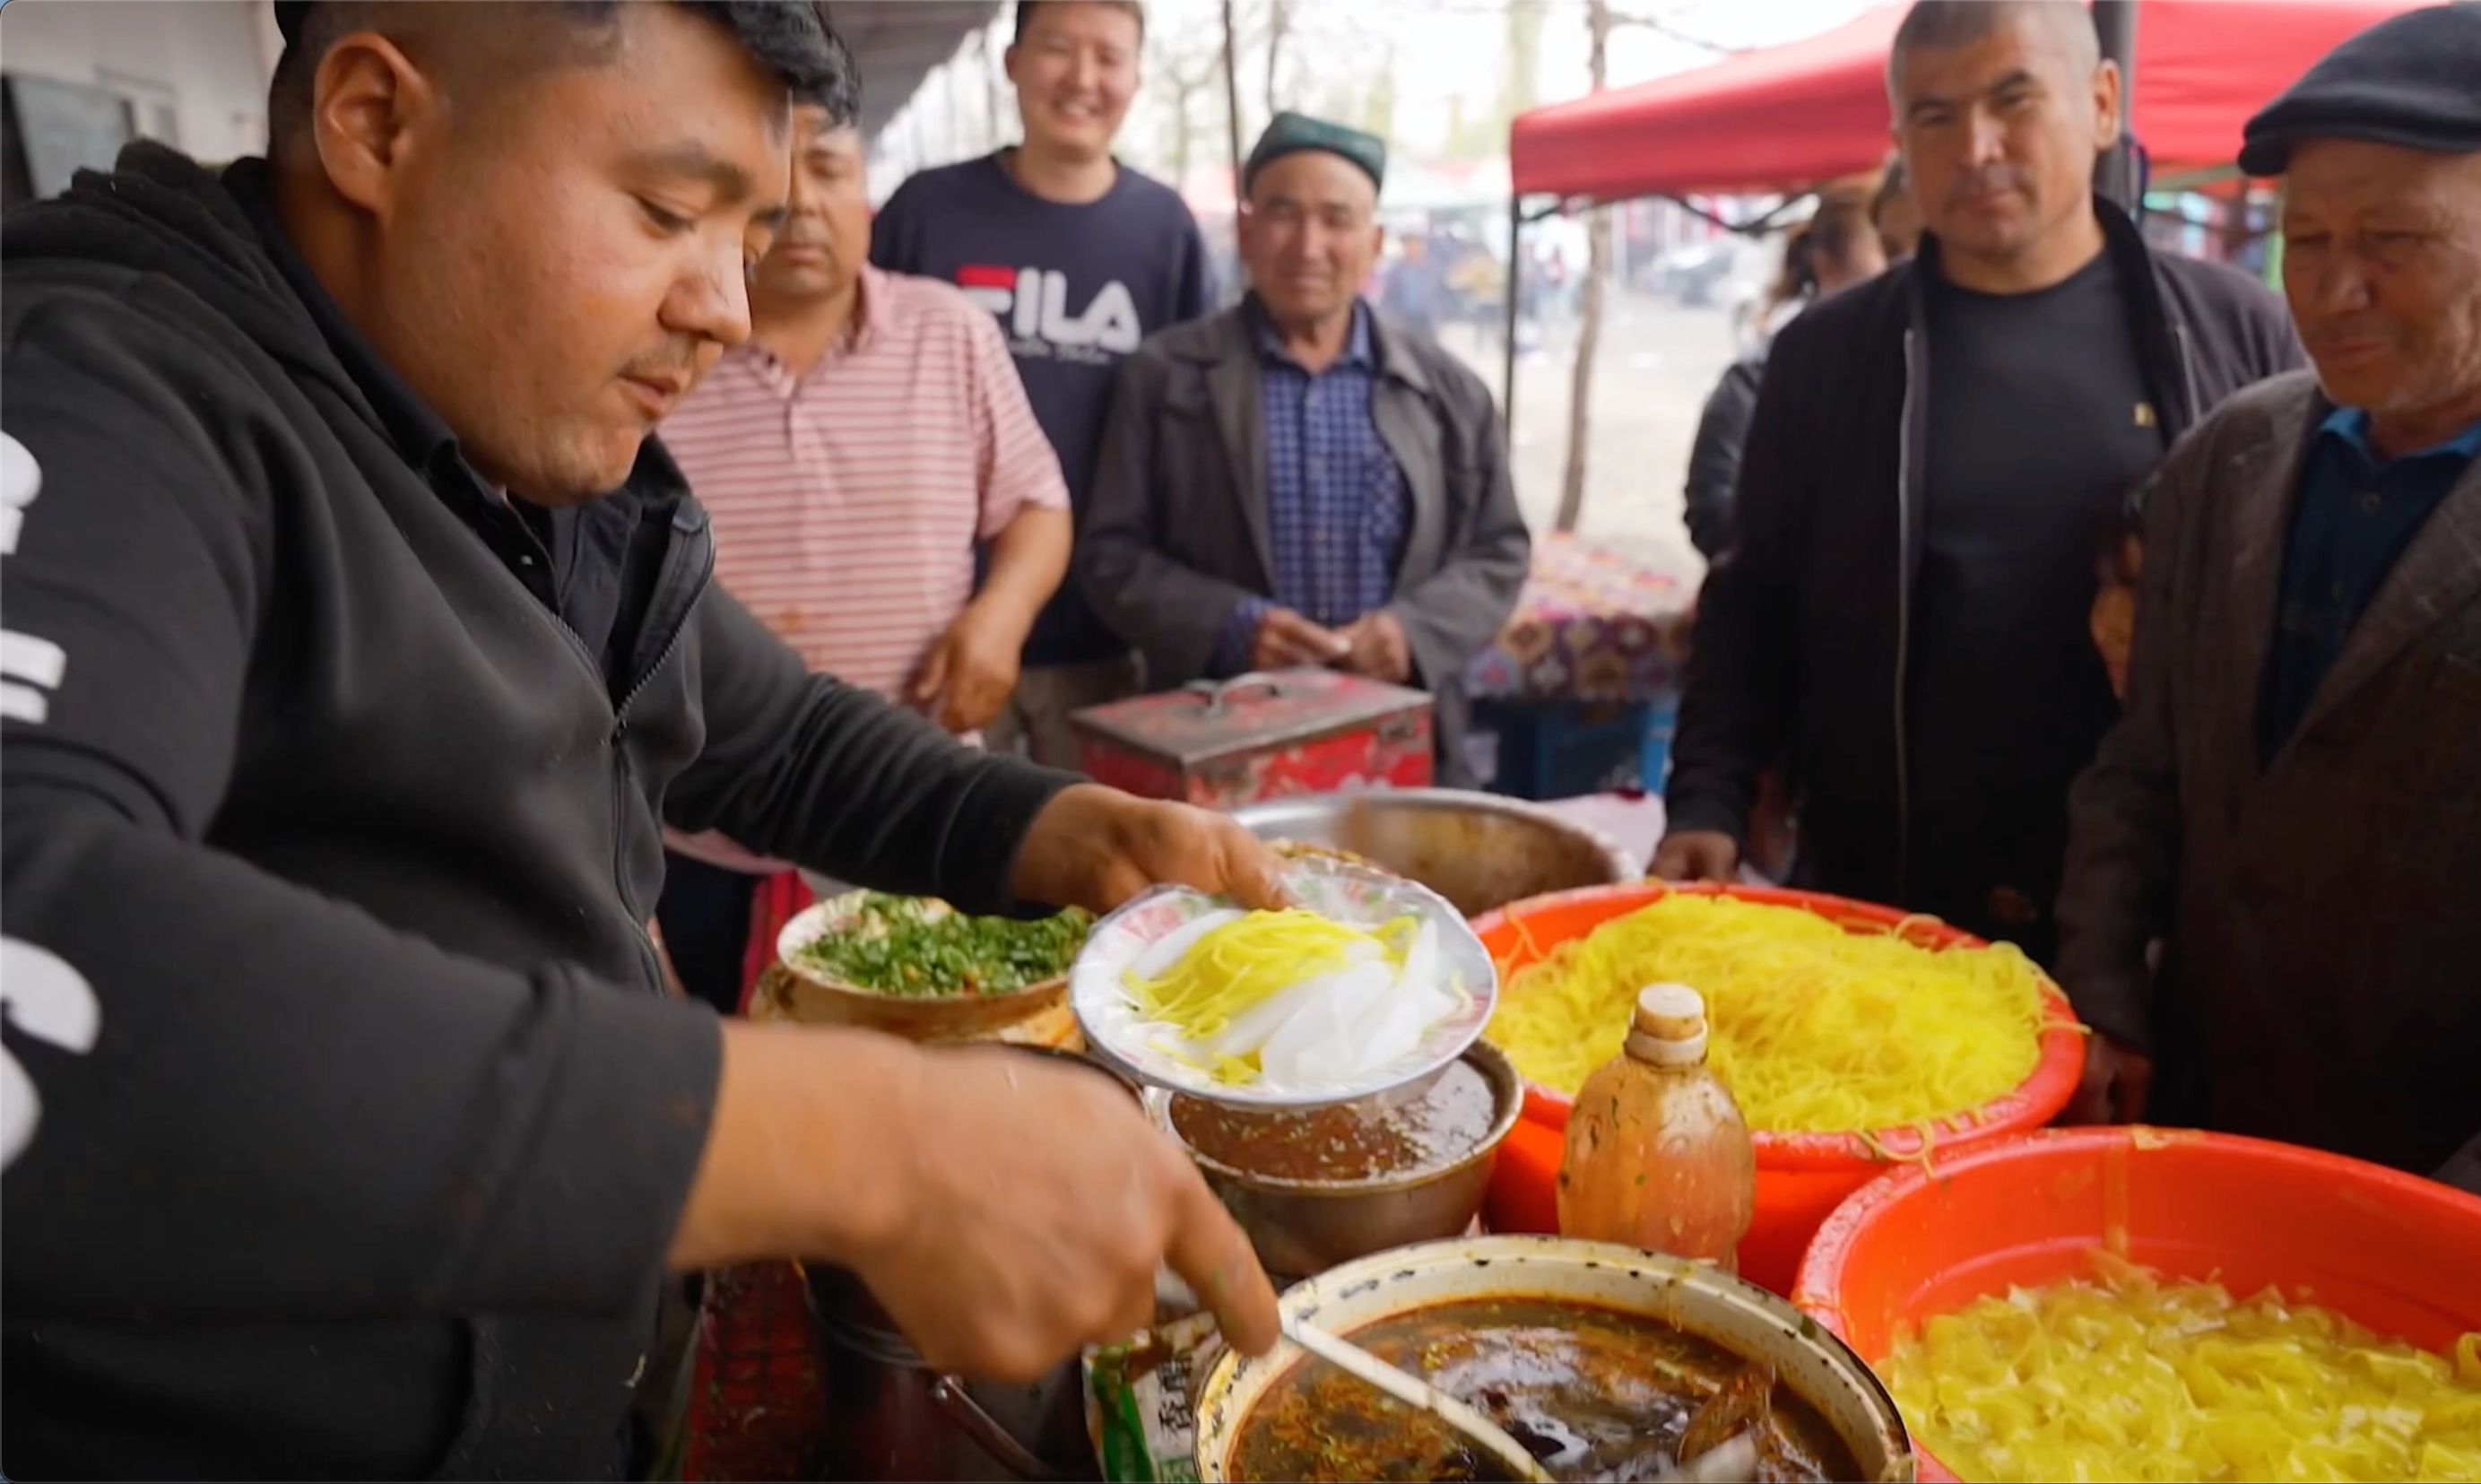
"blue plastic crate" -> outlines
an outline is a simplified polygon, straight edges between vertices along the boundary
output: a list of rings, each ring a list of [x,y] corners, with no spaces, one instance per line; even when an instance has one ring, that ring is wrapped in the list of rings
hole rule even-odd
[[[1650,705],[1640,754],[1640,786],[1650,793],[1661,794],[1667,785],[1673,742],[1677,729],[1680,698],[1676,692],[1662,695]]]
[[[1490,791],[1530,800],[1548,800],[1606,792],[1638,790],[1658,791],[1667,774],[1671,742],[1677,719],[1677,697],[1668,695],[1649,703],[1557,702],[1524,704],[1486,702],[1476,706],[1476,720],[1493,734],[1497,759]]]

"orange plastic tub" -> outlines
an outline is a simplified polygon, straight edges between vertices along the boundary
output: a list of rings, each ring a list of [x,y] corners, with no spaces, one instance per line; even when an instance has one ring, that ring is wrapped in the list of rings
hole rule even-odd
[[[1820,1224],[1843,1199],[1887,1168],[1887,1159],[1851,1133],[1755,1134],[1758,1179],[1753,1225],[1737,1251],[1740,1275],[1780,1293],[1789,1293],[1808,1244]],[[1641,882],[1554,894],[1518,902],[1476,920],[1475,928],[1505,977],[1559,945],[1674,892],[1729,896],[1755,902],[1802,908],[1854,930],[1889,931],[1907,922],[1907,913],[1822,895],[1766,888],[1694,886]],[[1564,1094],[1528,1083],[1525,1115],[1502,1149],[1485,1212],[1496,1231],[1556,1233],[1555,1179],[1571,1100]],[[2008,1096],[1933,1127],[1937,1158],[1978,1141],[2048,1124],[2065,1106],[2080,1077],[2084,1040],[2063,995],[2050,988],[2052,1029],[2044,1033],[2041,1058],[2025,1082]],[[1914,919],[1905,931],[1909,940],[1931,949],[1982,946],[1981,940],[1928,920]],[[1898,1159],[1918,1155],[1923,1145],[1919,1130],[1907,1128],[1869,1132],[1880,1148]]]
[[[1889,1173],[1844,1202],[1823,1225],[1801,1268],[1793,1299],[1874,1365],[1885,1359],[1899,1329],[2006,1289],[2087,1275],[2085,1252],[2124,1234],[2128,1257],[2179,1278],[2218,1280],[2238,1296],[2272,1286],[2345,1315],[2373,1330],[2442,1353],[2481,1324],[2481,1199],[2426,1180],[2341,1157],[2262,1140],[2179,1131],[2116,1128],[2032,1132],[1939,1159],[1935,1177],[1914,1168]],[[1927,1452],[1920,1453],[1922,1479],[1953,1479]]]

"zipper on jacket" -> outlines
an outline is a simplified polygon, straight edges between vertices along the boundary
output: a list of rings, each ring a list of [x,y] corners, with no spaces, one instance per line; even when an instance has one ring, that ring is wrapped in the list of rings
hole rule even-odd
[[[2187,325],[2174,322],[2171,325],[2173,348],[2186,403],[2185,415],[2179,427],[2169,430],[2170,440],[2175,441],[2203,419],[2205,412],[2195,373],[2195,360]]]
[[[1903,339],[1905,381],[1898,433],[1898,550],[1895,567],[1897,634],[1893,701],[1897,824],[1897,901],[1909,899],[1910,834],[1911,822],[1907,690],[1912,603],[1913,481],[1915,460],[1914,434],[1918,380],[1917,331],[1908,326]]]
[[[630,710],[680,647],[696,603],[712,582],[716,555],[712,539],[696,540],[706,529],[702,523],[676,526],[676,537],[696,542],[686,549],[677,542],[667,556],[646,612],[649,629],[641,647],[662,633],[661,646],[617,699],[609,742],[613,752],[614,837],[614,872],[615,889],[632,920],[641,925],[638,940],[649,985],[662,994],[665,979],[651,941],[642,928],[647,911],[635,901],[629,886],[626,846],[634,770],[626,746]]]

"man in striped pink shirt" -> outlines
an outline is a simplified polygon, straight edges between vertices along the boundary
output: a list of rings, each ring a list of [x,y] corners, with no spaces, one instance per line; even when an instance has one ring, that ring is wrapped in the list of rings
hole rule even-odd
[[[1073,532],[1065,484],[994,320],[952,285],[869,267],[870,218],[853,98],[798,101],[791,211],[752,283],[752,339],[723,358],[662,429],[662,437],[715,524],[718,580],[816,668],[914,706],[947,731],[968,736],[989,722],[1010,699],[1028,629],[1065,575]],[[718,841],[676,842],[661,917],[681,976],[696,995],[726,1005],[736,1000],[757,861]],[[988,543],[989,570],[976,590],[976,543]]]

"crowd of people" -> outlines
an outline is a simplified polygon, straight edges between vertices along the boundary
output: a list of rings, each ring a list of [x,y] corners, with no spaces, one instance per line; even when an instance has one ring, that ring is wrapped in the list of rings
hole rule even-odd
[[[1718,390],[1706,432],[1737,469],[1690,509],[1701,545],[1715,553],[1693,633],[1658,874],[1733,880],[1763,822],[1769,776],[1797,806],[1796,883],[1921,912],[2023,948],[2053,972],[2095,1034],[2079,1113],[2199,1125],[2303,1143],[2481,1186],[2481,1001],[2470,966],[2481,948],[2481,714],[2469,677],[2481,671],[2481,12],[2446,6],[2409,12],[2348,41],[2248,124],[2243,168],[2283,181],[2285,302],[2233,270],[2149,250],[2125,211],[2092,193],[2095,158],[2119,143],[2122,82],[2077,6],[1920,3],[1907,14],[1888,65],[1896,136],[1924,234],[1912,260],[1813,300],[1775,336],[1763,370]],[[1732,427],[1726,393],[1749,398],[1745,429]]]
[[[1387,143],[1295,113],[1271,121],[1238,182],[1246,297],[1221,314],[1188,210],[1111,153],[1138,82],[1146,13],[1122,0],[1021,2],[1007,57],[1023,142],[906,181],[873,219],[852,62],[815,5],[437,5],[281,0],[268,155],[214,172],[153,143],[5,223],[5,1466],[11,1474],[608,1477],[645,1461],[631,1422],[672,1396],[682,1359],[655,1342],[683,1273],[770,1257],[851,1269],[934,1367],[1018,1379],[1149,1324],[1168,1266],[1250,1352],[1274,1341],[1273,1296],[1239,1227],[1114,1083],[1068,1064],[716,1015],[666,991],[653,920],[695,998],[737,1004],[755,881],[789,868],[994,912],[1110,906],[1164,880],[1277,903],[1276,863],[1230,820],[1082,781],[1070,714],[1149,686],[1311,664],[1433,693],[1447,778],[1458,779],[1464,661],[1506,620],[1529,560],[1498,411],[1472,371],[1369,301]],[[2285,179],[2285,302],[2231,271],[2156,253],[2090,181],[2122,128],[2121,79],[2076,4],[1920,0],[1888,64],[1901,177],[1822,201],[1784,286],[1789,318],[1711,407],[1692,518],[1709,552],[1658,872],[1734,879],[1769,773],[1800,816],[1793,878],[2017,942],[2053,970],[2095,1032],[2080,1111],[2259,1133],[2481,1185],[2481,11],[2416,10],[2345,44],[2250,122],[2243,165]]]
[[[909,178],[872,215],[852,69],[793,96],[795,169],[783,224],[751,280],[751,331],[661,427],[662,438],[715,524],[718,580],[815,669],[920,712],[949,733],[1066,770],[1082,761],[1072,714],[1149,690],[1297,664],[1331,665],[1436,696],[1441,775],[1464,783],[1462,671],[1512,610],[1528,555],[1491,395],[1469,369],[1379,313],[1361,294],[1378,258],[1386,145],[1372,135],[1289,113],[1273,120],[1243,168],[1239,244],[1253,294],[1218,316],[1198,226],[1173,191],[1116,161],[1111,146],[1138,87],[1145,12],[1130,0],[1019,5],[1005,60],[1023,124],[1021,143]],[[727,1013],[741,1002],[760,882],[791,868],[722,835],[673,831],[660,915],[663,941],[689,990]]]

